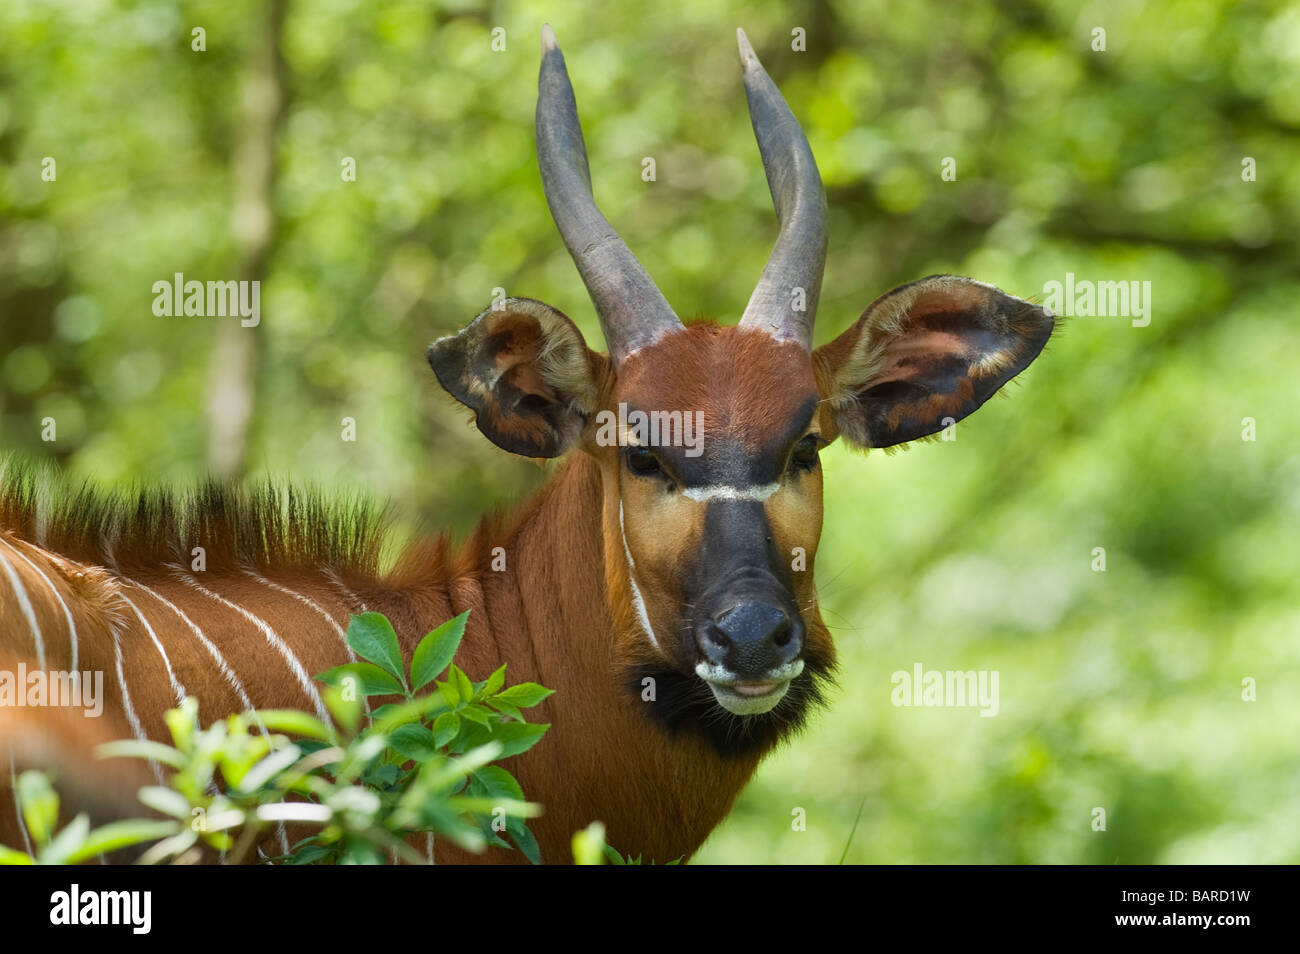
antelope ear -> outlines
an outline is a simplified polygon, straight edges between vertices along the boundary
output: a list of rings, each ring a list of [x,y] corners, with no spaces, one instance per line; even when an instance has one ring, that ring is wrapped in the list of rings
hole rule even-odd
[[[533,299],[511,298],[483,311],[460,333],[439,339],[428,347],[427,358],[442,387],[475,413],[477,428],[496,445],[509,452],[537,459],[562,456],[581,436],[591,415],[596,411],[607,358],[588,349],[580,331],[568,317],[552,307]]]
[[[814,353],[824,397],[830,401],[840,433],[863,447],[887,447],[932,434],[975,411],[1039,354],[1053,330],[1054,318],[1046,309],[1007,295],[992,286],[957,276],[933,276],[899,287],[873,302],[850,329]]]

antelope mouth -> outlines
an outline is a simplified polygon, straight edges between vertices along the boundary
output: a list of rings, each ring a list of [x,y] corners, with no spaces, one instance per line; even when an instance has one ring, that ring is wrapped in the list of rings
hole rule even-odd
[[[778,705],[785,696],[793,679],[801,673],[804,667],[803,660],[796,660],[758,678],[743,678],[720,667],[701,662],[696,668],[696,673],[709,687],[717,703],[726,710],[737,715],[757,715],[770,711]]]
[[[731,713],[738,715],[755,715],[767,712],[774,708],[786,694],[789,686],[789,681],[780,683],[738,683],[730,686],[708,683],[717,703]]]

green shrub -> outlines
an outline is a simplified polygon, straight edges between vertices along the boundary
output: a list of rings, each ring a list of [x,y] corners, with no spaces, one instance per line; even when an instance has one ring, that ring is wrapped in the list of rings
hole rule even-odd
[[[340,666],[316,678],[328,685],[324,695],[333,725],[297,710],[260,710],[229,716],[204,729],[199,726],[197,700],[189,698],[165,715],[173,745],[134,739],[100,747],[100,757],[128,756],[154,760],[171,770],[166,785],[141,788],[138,798],[167,819],[121,821],[92,831],[84,814],[56,833],[59,800],[45,776],[25,771],[18,781],[18,796],[36,855],[0,847],[0,863],[74,863],[108,852],[154,842],[139,858],[144,863],[196,860],[203,846],[224,853],[229,861],[240,862],[281,823],[312,826],[316,831],[270,862],[293,864],[377,864],[393,858],[420,864],[426,857],[405,842],[413,833],[431,833],[473,851],[517,847],[532,863],[541,863],[540,852],[525,820],[540,813],[541,807],[527,801],[515,777],[494,762],[524,752],[538,742],[550,725],[528,723],[521,712],[543,701],[552,691],[531,682],[505,688],[505,665],[477,683],[452,663],[464,633],[468,611],[438,627],[421,640],[406,671],[392,625],[381,613],[352,616],[346,640],[362,661]],[[403,699],[366,711],[368,697],[391,695]]]

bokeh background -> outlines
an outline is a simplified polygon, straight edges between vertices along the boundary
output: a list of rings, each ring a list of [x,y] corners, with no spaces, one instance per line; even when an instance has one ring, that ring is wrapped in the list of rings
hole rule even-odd
[[[736,319],[768,255],[776,224],[744,105],[733,30],[743,25],[807,131],[828,189],[832,239],[816,340],[830,340],[887,288],[935,272],[967,274],[1029,298],[1065,277],[1152,282],[1152,322],[1076,317],[1006,396],[958,427],[957,440],[864,457],[837,446],[825,453],[827,520],[817,574],[844,663],[840,691],[806,734],[768,761],[698,859],[718,862],[1300,862],[1300,431],[1296,366],[1300,350],[1300,6],[1235,0],[943,2],[481,2],[6,0],[0,14],[0,446],[106,485],[271,474],[393,499],[401,519],[468,529],[482,510],[518,499],[546,479],[546,470],[493,449],[438,389],[421,356],[426,342],[466,323],[501,288],[561,307],[601,346],[589,301],[548,217],[535,166],[532,129],[540,24],[552,22],[566,51],[584,122],[598,201],[681,313]],[[152,285],[179,272],[192,279],[260,279],[263,323],[254,332],[229,319],[155,318]],[[894,708],[889,677],[919,662],[929,669],[998,670],[1001,710]],[[357,420],[357,441],[340,441],[341,418]],[[57,419],[57,442],[40,440],[44,417]],[[643,157],[657,160],[657,181],[642,181]],[[956,159],[956,181],[940,178],[943,157]],[[54,157],[58,179],[42,181],[43,158]]]

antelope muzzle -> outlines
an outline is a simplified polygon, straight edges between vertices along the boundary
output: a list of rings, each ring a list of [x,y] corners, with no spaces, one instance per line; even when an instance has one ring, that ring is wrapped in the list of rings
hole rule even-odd
[[[791,682],[803,671],[804,625],[782,562],[777,559],[761,503],[747,501],[711,502],[705,521],[706,530],[700,553],[691,625],[696,660],[695,673],[708,684],[719,705],[736,715],[754,715],[772,710],[785,695]]]

